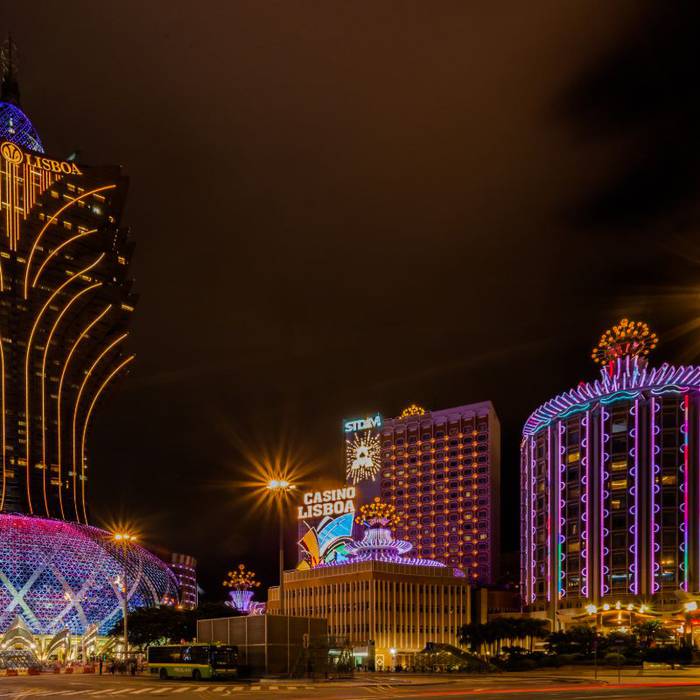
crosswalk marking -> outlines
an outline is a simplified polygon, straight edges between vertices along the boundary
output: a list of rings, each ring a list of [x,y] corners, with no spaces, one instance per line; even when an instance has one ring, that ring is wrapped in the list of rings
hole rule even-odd
[[[243,690],[243,686],[235,686],[231,689],[234,691],[241,691]]]
[[[187,686],[183,686],[185,687],[179,688],[173,691],[175,693],[182,693],[192,689]]]
[[[223,686],[219,686],[214,688],[213,687],[213,692],[221,692],[225,689],[224,688]]]
[[[155,687],[147,687],[141,689],[135,690],[134,689],[133,694],[142,694],[155,689]]]
[[[154,694],[158,694],[163,693],[172,689],[168,686],[157,689],[152,693]]]
[[[193,689],[194,692],[198,692],[199,693],[204,691],[208,689],[208,686],[200,686],[195,689]]]

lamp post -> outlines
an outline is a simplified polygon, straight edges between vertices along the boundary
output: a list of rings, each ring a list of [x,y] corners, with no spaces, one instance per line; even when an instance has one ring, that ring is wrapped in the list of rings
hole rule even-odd
[[[279,581],[280,615],[285,615],[284,582],[284,510],[285,500],[291,490],[295,490],[295,485],[285,479],[271,479],[266,483],[266,488],[276,499],[278,504],[279,520]]]
[[[128,549],[129,545],[136,541],[136,536],[126,532],[115,532],[112,536],[114,541],[122,547],[123,561],[123,587],[124,591],[123,602],[123,631],[124,659],[126,663],[128,652],[128,597],[129,593],[127,576],[128,572],[127,566],[128,556]]]

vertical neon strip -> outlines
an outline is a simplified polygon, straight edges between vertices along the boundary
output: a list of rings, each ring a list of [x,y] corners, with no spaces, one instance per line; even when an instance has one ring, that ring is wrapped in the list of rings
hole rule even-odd
[[[557,541],[556,560],[557,564],[556,577],[558,589],[558,598],[560,599],[564,597],[566,593],[565,579],[566,575],[564,564],[564,557],[562,545],[565,540],[565,522],[562,516],[562,506],[566,503],[563,499],[563,494],[565,486],[564,479],[566,467],[565,455],[566,451],[564,436],[566,432],[566,427],[564,423],[559,423],[559,453],[558,468],[556,500],[557,506]]]
[[[531,543],[530,549],[531,553],[531,560],[530,564],[531,568],[530,574],[531,586],[532,590],[531,595],[532,603],[536,598],[536,561],[537,557],[536,546],[536,529],[535,525],[536,521],[535,517],[536,509],[536,440],[534,436],[531,442],[530,484],[530,522],[529,524]]]
[[[530,604],[530,529],[528,525],[530,521],[530,441],[533,439],[529,437],[523,445],[523,458],[522,495],[523,503],[522,510],[523,514],[522,523],[523,551],[522,550],[523,563],[522,585],[525,604]]]
[[[551,502],[552,498],[551,485],[551,471],[553,467],[551,457],[551,427],[547,427],[547,447],[546,470],[546,510],[547,546],[547,602],[551,601],[552,591],[552,562],[551,539],[552,534],[551,525]]]
[[[634,439],[633,456],[634,464],[633,468],[634,472],[633,476],[634,480],[634,506],[633,517],[634,525],[633,542],[634,552],[633,593],[639,596],[640,588],[639,553],[639,538],[640,494],[639,453],[640,444],[639,427],[639,399],[634,401]]]
[[[584,450],[582,461],[585,471],[583,478],[583,482],[585,487],[583,496],[585,507],[581,517],[584,523],[582,534],[584,542],[584,549],[583,554],[585,563],[585,567],[581,574],[581,578],[586,582],[581,587],[581,594],[585,597],[589,597],[591,590],[591,584],[590,580],[591,572],[591,564],[590,535],[589,531],[591,520],[591,486],[590,459],[589,428],[590,412],[586,411],[585,417],[581,420],[585,428],[585,436],[582,442],[582,446]]]
[[[605,558],[609,550],[606,544],[606,534],[608,531],[605,526],[605,523],[608,512],[605,507],[606,498],[608,497],[607,484],[608,476],[606,468],[606,463],[608,456],[605,450],[605,444],[607,441],[607,436],[605,430],[605,421],[608,416],[603,406],[601,406],[600,421],[600,486],[599,490],[600,496],[599,510],[600,526],[599,538],[600,546],[600,595],[605,596],[609,589],[605,581],[608,570],[605,563]]]
[[[683,432],[684,434],[682,447],[683,455],[683,520],[684,524],[683,535],[683,590],[688,593],[689,583],[689,492],[690,488],[689,473],[689,395],[685,394],[683,402],[684,414]]]
[[[655,419],[656,407],[656,401],[653,396],[650,400],[650,451],[651,467],[650,471],[651,475],[650,496],[650,552],[651,564],[650,568],[651,578],[651,590],[652,594],[657,592],[661,586],[657,583],[656,571],[658,566],[656,562],[656,519],[655,515],[657,506],[655,497],[656,491],[656,476],[658,468],[656,461],[656,436],[657,428]]]

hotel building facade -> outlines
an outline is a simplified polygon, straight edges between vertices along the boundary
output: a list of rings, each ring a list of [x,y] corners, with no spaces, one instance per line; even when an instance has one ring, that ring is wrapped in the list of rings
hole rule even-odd
[[[555,627],[581,621],[630,626],[652,615],[673,621],[673,626],[700,623],[692,618],[700,600],[699,504],[700,472],[700,367],[649,366],[647,356],[657,339],[645,324],[625,319],[603,335],[593,357],[602,365],[600,378],[555,397],[534,411],[524,426],[521,448],[521,591],[528,610],[549,616]]]
[[[487,401],[453,408],[428,412],[414,405],[405,410],[399,418],[385,420],[379,433],[381,453],[380,493],[383,500],[392,504],[406,516],[396,531],[396,536],[411,542],[417,555],[442,562],[448,566],[461,568],[473,584],[493,584],[498,574],[500,539],[500,423],[491,402]]]
[[[19,92],[11,70],[5,70],[0,107],[0,403],[2,455],[0,489],[0,512],[13,512],[87,522],[86,494],[89,469],[87,446],[94,412],[104,394],[128,369],[133,357],[126,350],[127,326],[135,304],[128,268],[133,246],[120,222],[128,182],[118,166],[93,167],[47,156],[34,127],[18,106]]]
[[[407,555],[413,548],[410,542],[394,538],[393,532],[404,518],[393,505],[375,497],[372,503],[362,505],[357,512],[356,522],[364,532],[362,539],[356,538],[345,544],[345,558],[302,570],[284,572],[284,613],[294,616],[327,618],[330,636],[347,639],[357,660],[370,668],[387,668],[398,663],[411,665],[410,656],[424,649],[428,642],[457,645],[460,627],[470,622],[470,582],[461,570],[449,567],[440,562]],[[268,613],[280,611],[279,588],[270,588],[268,596]]]
[[[325,618],[328,622],[328,634],[347,638],[354,649],[357,658],[371,667],[387,668],[398,663],[409,664],[411,655],[424,649],[428,642],[458,645],[459,629],[470,621],[470,587],[466,578],[458,576],[448,567],[430,567],[386,561],[365,561],[356,563],[347,563],[301,571],[286,571],[284,575],[285,611],[287,615]],[[279,611],[279,587],[269,588],[268,613]]]

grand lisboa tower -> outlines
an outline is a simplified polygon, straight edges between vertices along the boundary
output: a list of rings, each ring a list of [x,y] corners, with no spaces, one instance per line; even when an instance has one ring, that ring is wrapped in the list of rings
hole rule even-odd
[[[11,627],[32,635],[103,635],[121,619],[126,584],[129,607],[157,605],[176,596],[176,582],[167,565],[138,545],[120,547],[107,532],[88,525],[87,494],[91,467],[88,451],[90,428],[95,415],[113,385],[127,372],[134,357],[126,351],[129,319],[135,305],[127,270],[133,245],[119,222],[128,183],[118,167],[91,167],[75,161],[47,155],[33,125],[21,108],[10,48],[4,49],[0,106],[0,634]]]
[[[696,618],[700,593],[700,366],[649,365],[647,357],[658,341],[645,323],[624,319],[603,334],[592,356],[601,368],[599,380],[581,384],[545,403],[532,413],[524,426],[521,447],[521,592],[527,610],[549,617],[556,627],[583,622],[605,627],[625,628],[649,619],[659,619],[673,630],[691,633],[700,623]]]

